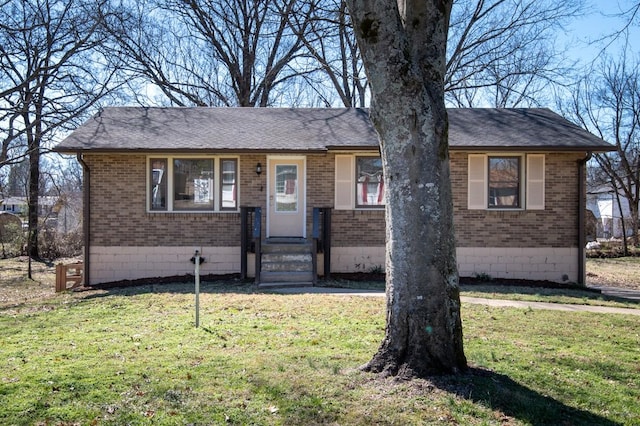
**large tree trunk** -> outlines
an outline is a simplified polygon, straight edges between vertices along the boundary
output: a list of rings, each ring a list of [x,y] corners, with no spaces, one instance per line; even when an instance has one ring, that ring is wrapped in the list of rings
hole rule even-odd
[[[408,0],[399,7],[394,0],[348,0],[349,5],[372,91],[371,116],[380,138],[386,193],[386,224],[387,321],[385,337],[377,353],[366,367],[370,371],[394,374],[423,376],[428,374],[457,372],[466,368],[466,360],[463,349],[458,278],[455,254],[455,244],[448,150],[448,120],[444,102],[444,80],[446,43],[451,1],[423,0]]]

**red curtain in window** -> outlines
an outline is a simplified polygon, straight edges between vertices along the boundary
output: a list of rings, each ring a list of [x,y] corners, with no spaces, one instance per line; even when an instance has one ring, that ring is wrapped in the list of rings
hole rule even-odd
[[[378,204],[382,204],[383,197],[384,193],[384,183],[382,179],[383,178],[380,178],[378,186],[378,193],[377,202]]]
[[[369,180],[368,176],[365,176],[362,185],[362,204],[368,204],[368,184]]]

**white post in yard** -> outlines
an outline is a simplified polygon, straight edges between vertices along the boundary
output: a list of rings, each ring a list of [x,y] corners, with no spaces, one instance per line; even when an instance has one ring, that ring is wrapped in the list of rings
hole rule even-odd
[[[196,250],[194,258],[195,268],[195,325],[197,329],[199,326],[199,303],[200,281],[200,255],[198,250]]]

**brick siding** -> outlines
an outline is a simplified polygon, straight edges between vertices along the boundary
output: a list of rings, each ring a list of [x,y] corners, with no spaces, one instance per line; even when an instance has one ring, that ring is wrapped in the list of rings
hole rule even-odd
[[[496,211],[490,210],[467,210],[467,184],[468,153],[452,152],[451,157],[451,174],[454,210],[454,220],[458,247],[577,247],[578,231],[578,168],[577,161],[585,156],[581,154],[545,154],[545,210]]]
[[[146,155],[119,155],[88,154],[85,159],[91,170],[91,246],[190,246],[194,244],[213,247],[228,247],[240,245],[240,214],[235,212],[207,213],[147,213]],[[467,210],[467,153],[452,152],[451,159],[453,195],[457,241],[458,247],[576,247],[577,242],[578,161],[582,154],[547,154],[545,172],[545,210],[503,211]],[[380,210],[333,210],[332,215],[332,242],[335,247],[383,246],[385,238],[384,211]],[[335,154],[315,154],[307,156],[307,235],[312,231],[312,207],[332,207],[334,203],[334,184]],[[266,207],[267,164],[266,155],[240,155],[238,193],[239,205]],[[262,163],[263,173],[258,177],[254,170],[258,162]]]

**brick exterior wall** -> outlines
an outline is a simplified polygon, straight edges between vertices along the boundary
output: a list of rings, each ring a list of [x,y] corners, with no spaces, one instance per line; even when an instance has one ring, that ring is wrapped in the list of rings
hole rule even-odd
[[[455,223],[461,273],[487,272],[496,277],[502,275],[527,278],[528,271],[550,269],[538,262],[546,249],[565,248],[577,249],[578,160],[584,157],[580,154],[557,153],[545,155],[545,210],[514,211],[467,210],[467,153],[452,152],[451,163]],[[101,259],[110,259],[118,249],[127,247],[146,254],[144,247],[186,248],[185,254],[192,253],[192,248],[207,247],[216,253],[217,248],[238,252],[240,243],[240,212],[198,213],[147,213],[147,156],[140,154],[87,154],[84,158],[91,171],[91,247],[97,256],[91,268],[99,268]],[[332,210],[332,264],[334,271],[375,266],[382,264],[385,241],[384,209]],[[307,155],[307,235],[312,236],[312,207],[334,207],[335,153]],[[239,206],[260,206],[266,214],[267,176],[267,156],[263,154],[239,155],[238,194]],[[520,254],[522,266],[509,266],[523,271],[502,271],[503,266],[486,267],[478,256],[503,250],[508,254],[511,248],[537,249],[531,256]],[[566,270],[571,280],[575,280],[576,261],[571,261],[574,252],[570,251],[563,264],[556,266],[545,279],[560,280]],[[259,177],[255,172],[257,162],[262,164],[263,172]],[[500,264],[514,263],[516,259],[510,260],[501,255]],[[224,265],[216,264],[216,271],[230,271]],[[110,266],[97,275],[109,276]],[[127,275],[125,266],[120,263],[122,274]],[[266,227],[263,213],[263,238]]]
[[[584,158],[584,154],[546,154],[545,159],[545,210],[496,211],[492,210],[467,210],[467,184],[468,153],[452,152],[451,157],[451,168],[454,211],[454,221],[458,247],[577,247],[578,239],[578,160]]]
[[[148,213],[146,203],[147,199],[146,178],[146,155],[86,155],[85,160],[91,171],[91,246],[207,246],[218,247],[240,246],[240,214],[235,212],[207,213]],[[260,187],[266,185],[265,173],[258,177],[255,172],[255,164],[259,161],[266,162],[266,156],[248,156],[239,160],[240,175],[239,202],[250,197],[258,198]]]

